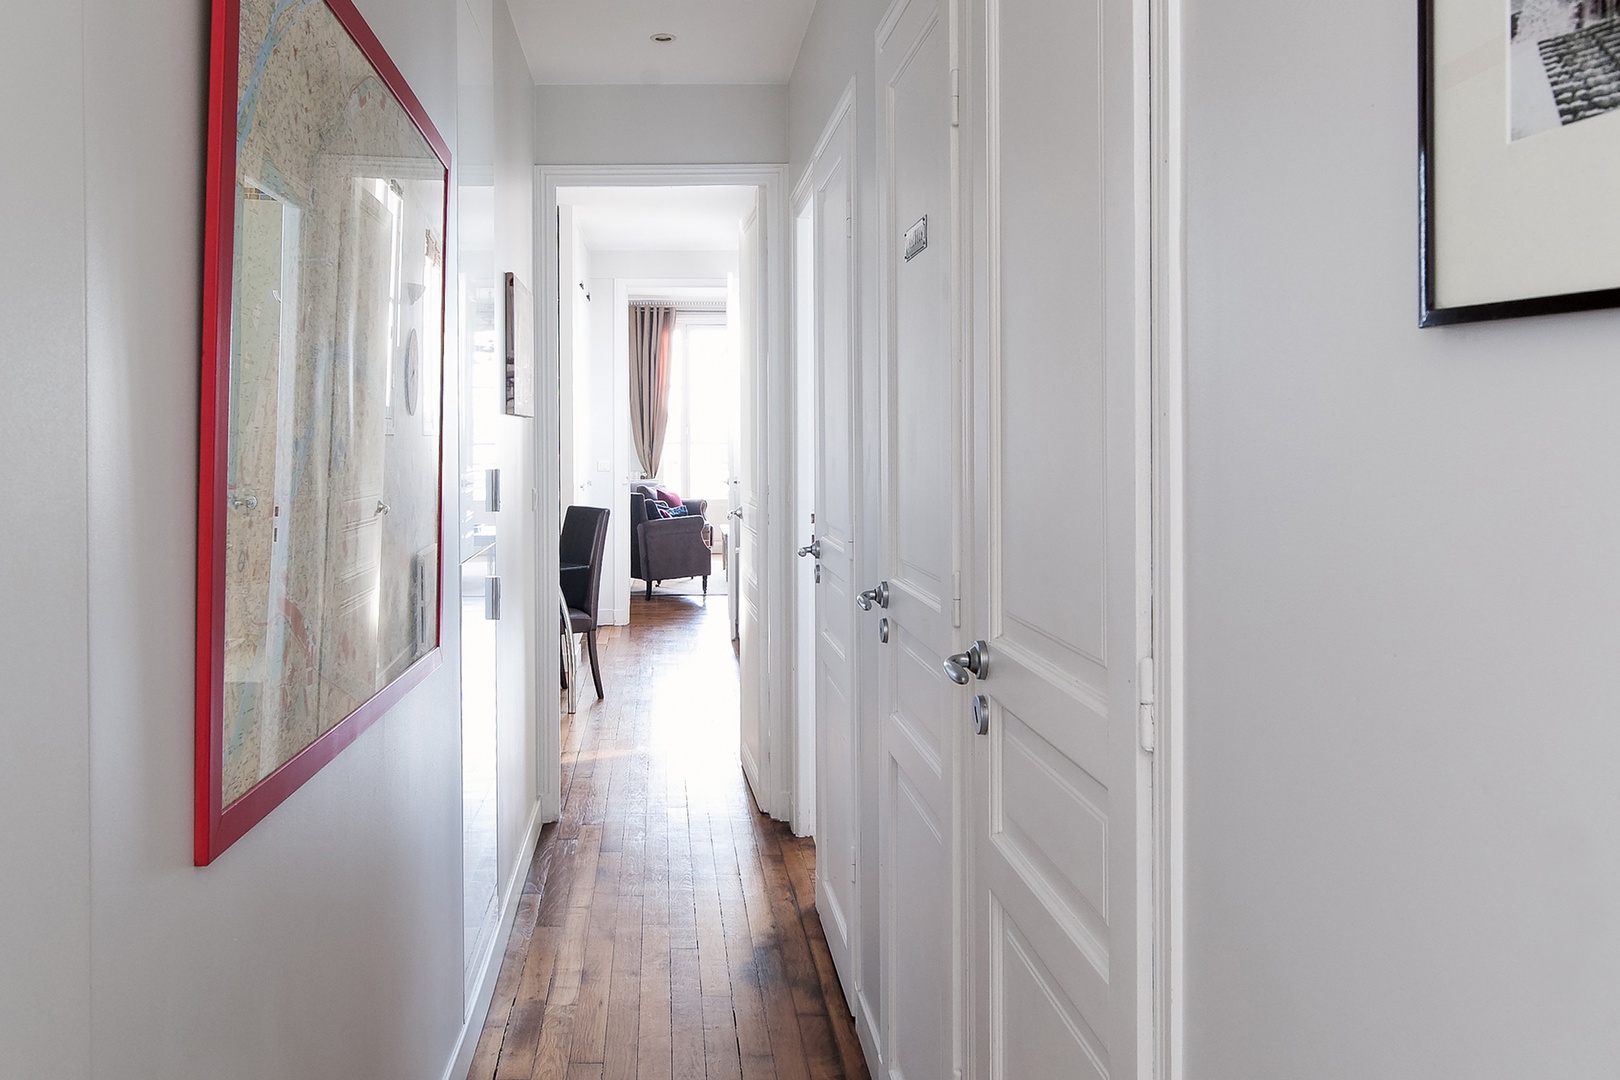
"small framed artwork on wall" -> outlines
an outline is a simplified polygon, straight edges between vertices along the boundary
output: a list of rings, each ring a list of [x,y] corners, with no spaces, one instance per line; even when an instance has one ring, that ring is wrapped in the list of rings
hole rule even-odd
[[[443,335],[449,150],[351,0],[214,0],[207,156],[199,465],[194,861],[205,866],[248,832],[441,663]]]
[[[1620,0],[1420,0],[1420,324],[1424,326],[1620,306],[1620,46]]]

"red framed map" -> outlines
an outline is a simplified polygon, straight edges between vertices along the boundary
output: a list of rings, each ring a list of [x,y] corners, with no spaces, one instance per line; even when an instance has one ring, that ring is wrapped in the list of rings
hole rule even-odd
[[[440,664],[445,268],[450,156],[446,143],[350,0],[214,0],[207,166],[198,517],[195,862],[206,866],[274,809]]]

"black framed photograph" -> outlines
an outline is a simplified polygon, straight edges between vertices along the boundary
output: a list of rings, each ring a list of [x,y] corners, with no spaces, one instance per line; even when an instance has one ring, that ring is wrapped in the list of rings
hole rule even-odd
[[[1420,0],[1421,326],[1426,326],[1620,306],[1620,0]]]

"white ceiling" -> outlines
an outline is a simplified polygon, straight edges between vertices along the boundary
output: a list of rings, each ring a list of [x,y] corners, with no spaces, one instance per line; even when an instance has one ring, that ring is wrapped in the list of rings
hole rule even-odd
[[[509,7],[537,84],[785,84],[790,76],[816,0],[513,0]],[[676,41],[662,45],[649,40],[654,33],[674,34]]]
[[[628,187],[558,188],[558,203],[574,207],[574,220],[588,249],[598,251],[738,251],[740,223],[754,206],[756,188],[735,186],[694,186],[690,187]]]

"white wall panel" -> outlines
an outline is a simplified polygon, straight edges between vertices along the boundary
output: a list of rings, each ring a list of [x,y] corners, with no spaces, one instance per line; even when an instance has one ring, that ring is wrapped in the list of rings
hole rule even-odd
[[[82,1080],[90,1075],[82,1012],[89,979],[90,844],[88,656],[89,604],[84,579],[87,554],[84,185],[83,3],[63,0],[47,5],[11,5],[0,22],[0,237],[0,447],[0,768],[0,1068],[0,1073]]]
[[[1618,314],[1609,311],[1418,331],[1416,20],[1413,4],[1337,5],[1244,0],[1185,8],[1189,303],[1187,832],[1188,1074],[1204,1080],[1595,1076],[1620,1072],[1619,918],[1620,723],[1620,513]]]

